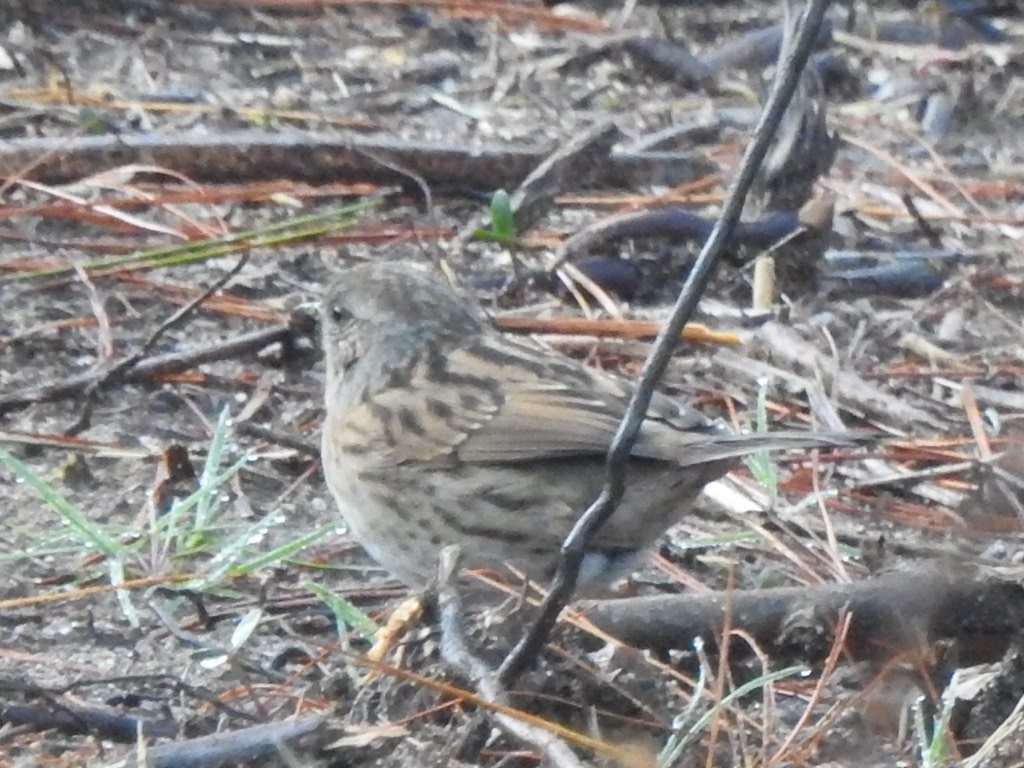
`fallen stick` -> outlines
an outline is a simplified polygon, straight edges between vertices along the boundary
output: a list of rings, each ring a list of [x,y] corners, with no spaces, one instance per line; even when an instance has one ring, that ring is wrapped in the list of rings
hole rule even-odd
[[[846,651],[859,658],[888,658],[928,640],[958,639],[962,662],[974,655],[989,662],[1000,657],[1007,643],[1024,628],[1024,571],[936,561],[915,570],[894,572],[860,582],[696,594],[683,594],[581,602],[575,606],[600,629],[628,645],[660,649],[689,649],[697,636],[709,644],[718,643],[728,613],[730,626],[746,631],[772,658],[797,656],[808,662],[808,650],[827,653],[833,631],[843,611],[852,615]]]

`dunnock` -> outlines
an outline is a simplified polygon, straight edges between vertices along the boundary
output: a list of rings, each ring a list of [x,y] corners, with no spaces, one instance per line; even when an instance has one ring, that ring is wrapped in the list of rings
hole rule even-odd
[[[507,562],[531,578],[545,583],[553,575],[563,538],[603,486],[606,454],[632,393],[632,383],[532,343],[500,335],[477,308],[471,307],[446,284],[411,265],[375,263],[348,268],[324,295],[322,320],[327,372],[322,458],[327,482],[350,529],[372,557],[409,586],[424,586],[435,573],[439,551],[447,544],[459,544],[465,566],[497,568]],[[686,514],[703,486],[726,473],[733,458],[756,450],[856,444],[855,437],[822,433],[724,434],[702,415],[656,393],[632,453],[624,499],[587,552],[579,583],[591,592],[628,573],[664,530]]]

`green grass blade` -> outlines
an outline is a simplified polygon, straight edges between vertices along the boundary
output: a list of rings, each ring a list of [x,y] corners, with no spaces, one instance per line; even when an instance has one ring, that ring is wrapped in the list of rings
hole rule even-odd
[[[93,547],[109,557],[120,558],[125,550],[124,545],[108,535],[97,525],[84,516],[51,485],[38,476],[25,464],[4,449],[0,448],[0,460],[39,495],[41,499],[61,517],[70,529],[76,533],[83,542]]]

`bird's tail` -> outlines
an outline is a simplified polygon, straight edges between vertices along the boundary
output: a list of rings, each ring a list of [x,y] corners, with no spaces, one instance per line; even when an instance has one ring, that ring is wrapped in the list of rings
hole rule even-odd
[[[682,456],[677,456],[676,461],[682,466],[691,466],[735,458],[761,451],[771,451],[822,448],[855,447],[878,441],[878,436],[872,433],[852,431],[846,432],[817,432],[781,431],[777,432],[739,434],[718,434],[704,435],[686,446]]]

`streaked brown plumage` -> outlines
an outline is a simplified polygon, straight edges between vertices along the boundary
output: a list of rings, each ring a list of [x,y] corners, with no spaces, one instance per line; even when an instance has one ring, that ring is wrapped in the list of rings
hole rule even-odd
[[[354,535],[380,564],[410,586],[422,586],[432,578],[441,547],[459,543],[465,565],[497,568],[507,562],[543,583],[552,575],[563,538],[603,485],[605,455],[632,393],[632,382],[584,365],[529,342],[503,336],[444,283],[411,265],[367,264],[347,269],[325,294],[322,323],[327,366],[326,414],[322,442],[323,465],[329,487]],[[841,434],[779,433],[764,435],[725,435],[701,415],[658,393],[653,399],[632,456],[625,497],[585,558],[582,584],[598,588],[625,574],[666,528],[686,514],[702,486],[726,473],[731,459],[755,450],[853,444]]]

